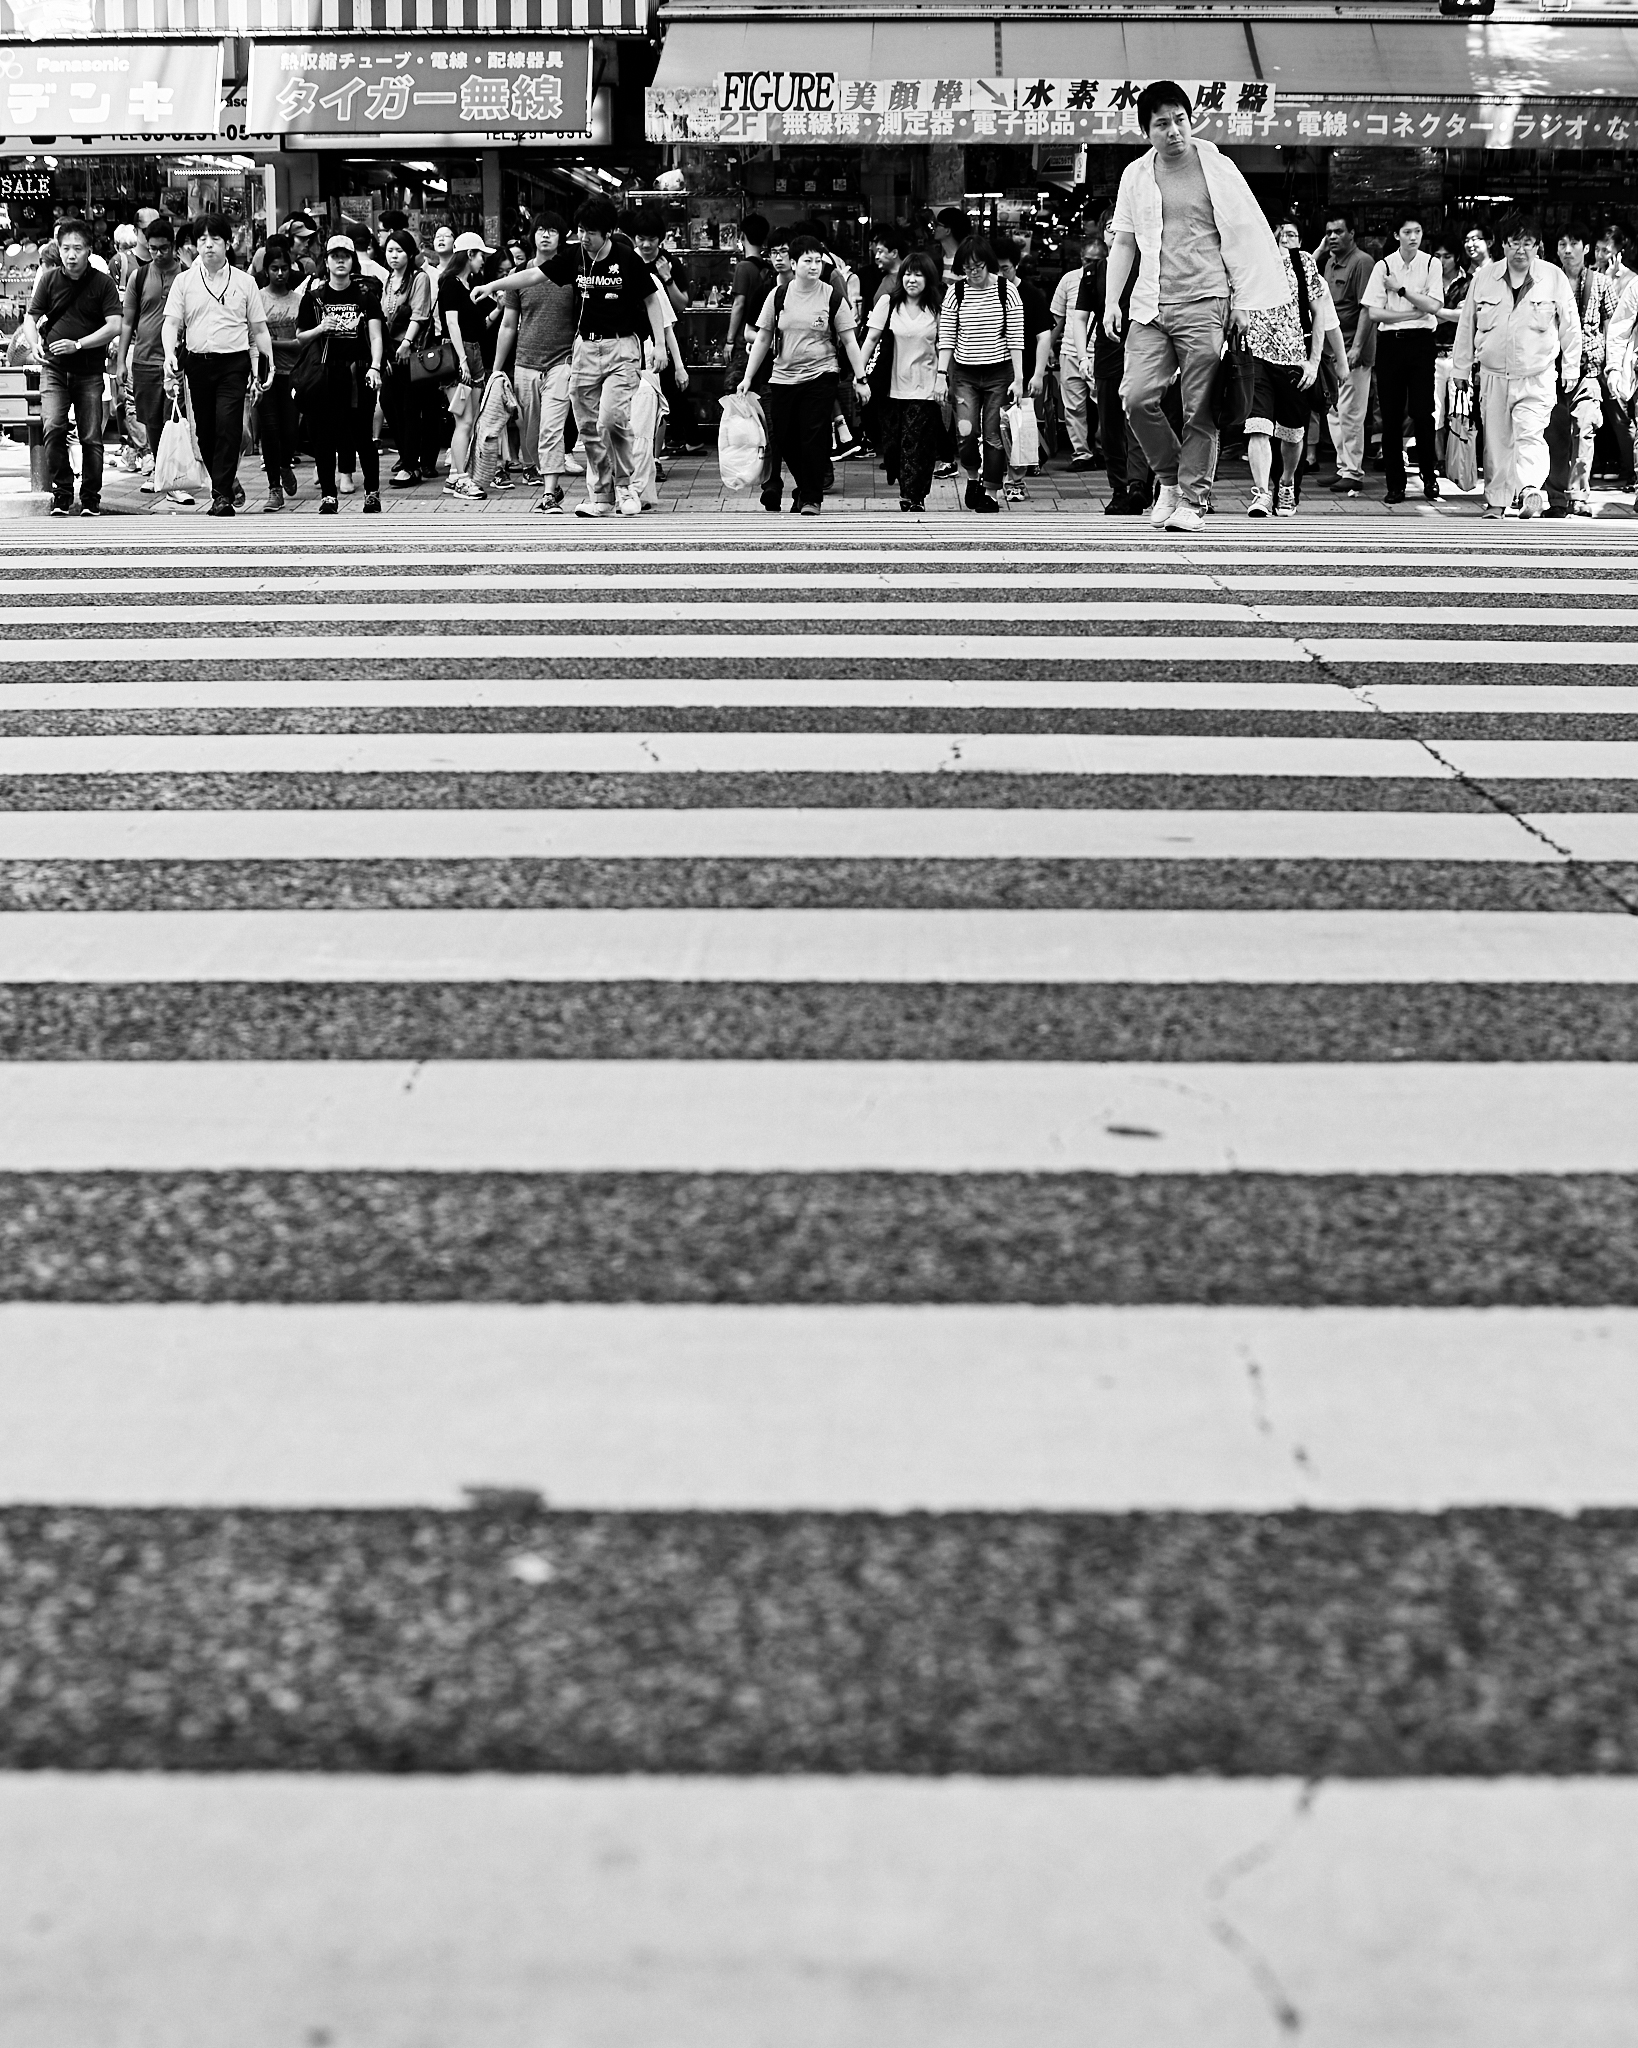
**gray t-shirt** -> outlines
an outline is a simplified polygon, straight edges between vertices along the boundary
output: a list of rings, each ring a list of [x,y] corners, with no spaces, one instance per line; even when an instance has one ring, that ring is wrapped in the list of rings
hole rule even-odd
[[[575,335],[576,309],[574,286],[545,279],[525,286],[518,294],[518,324],[514,366],[520,369],[543,371],[570,353]]]
[[[1220,237],[1199,152],[1191,146],[1179,165],[1171,167],[1160,153],[1156,154],[1155,173],[1162,205],[1162,237],[1159,294],[1160,311],[1206,300],[1225,299],[1230,295],[1230,283],[1222,255]]]

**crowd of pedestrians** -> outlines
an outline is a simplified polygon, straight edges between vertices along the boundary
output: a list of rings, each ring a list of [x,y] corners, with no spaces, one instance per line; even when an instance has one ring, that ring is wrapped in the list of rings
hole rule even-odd
[[[1590,516],[1596,472],[1633,492],[1638,283],[1624,226],[1568,224],[1549,247],[1531,212],[1432,238],[1413,208],[1373,241],[1344,207],[1313,223],[1267,217],[1234,161],[1196,133],[1188,90],[1166,81],[1145,88],[1135,113],[1151,147],[1123,170],[1116,199],[1068,247],[1049,297],[1010,237],[982,234],[958,208],[868,228],[868,263],[850,263],[817,221],[779,229],[751,213],[728,292],[725,389],[761,406],[764,508],[818,514],[849,456],[875,458],[907,513],[926,509],[936,478],[956,479],[965,509],[984,515],[1026,498],[1043,428],[1074,471],[1104,470],[1108,513],[1187,533],[1211,514],[1224,446],[1245,454],[1251,519],[1297,516],[1305,483],[1330,455],[1334,493],[1369,492],[1373,429],[1386,504],[1482,482],[1486,517]],[[666,248],[661,220],[593,196],[569,220],[548,211],[504,251],[443,226],[424,250],[402,216],[384,215],[377,235],[320,232],[299,214],[236,265],[227,221],[152,219],[117,250],[119,278],[95,255],[84,223],[64,220],[36,282],[28,326],[42,369],[42,419],[54,514],[101,510],[108,351],[147,467],[170,419],[187,415],[217,517],[246,506],[239,470],[247,431],[261,454],[269,513],[298,495],[297,462],[311,456],[322,514],[362,488],[362,512],[381,511],[380,446],[392,447],[391,490],[431,487],[462,503],[533,486],[538,512],[632,518],[657,507],[663,452],[699,455],[715,429],[715,399],[697,411],[678,328],[691,303],[686,253]]]

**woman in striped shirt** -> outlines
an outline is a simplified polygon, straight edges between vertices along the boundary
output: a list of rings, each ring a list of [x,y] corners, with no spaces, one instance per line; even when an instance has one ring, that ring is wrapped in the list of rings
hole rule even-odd
[[[974,512],[997,513],[1007,460],[1001,432],[1001,411],[1010,394],[1023,391],[1024,312],[1016,286],[999,279],[996,254],[987,240],[969,237],[956,253],[956,280],[940,310],[935,398],[953,404],[960,460],[968,472],[965,503]],[[980,443],[982,447],[982,484],[979,480]]]

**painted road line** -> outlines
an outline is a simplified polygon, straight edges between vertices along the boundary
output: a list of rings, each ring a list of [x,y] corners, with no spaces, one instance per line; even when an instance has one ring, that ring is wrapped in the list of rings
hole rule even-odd
[[[1378,625],[1409,629],[1459,625],[1478,620],[1564,629],[1630,629],[1638,620],[1638,600],[1628,605],[1510,605],[1498,613],[1489,592],[1477,588],[1466,605],[1443,605],[1404,601],[1391,605],[1237,601],[1225,595],[1206,603],[1172,597],[1094,601],[1033,600],[1019,596],[1017,578],[1007,578],[1006,614],[1030,624],[1124,624],[1189,623],[1243,627],[1260,623],[1291,626]],[[680,637],[720,621],[744,621],[782,637],[788,622],[882,623],[884,613],[914,622],[948,618],[952,598],[922,600],[887,585],[873,601],[814,600],[794,592],[788,575],[780,580],[785,592],[771,608],[767,596],[742,602],[715,597],[692,603],[676,596],[651,600],[607,596],[592,582],[591,594],[548,600],[508,599],[502,609],[507,620],[583,625],[586,615],[663,628]],[[118,603],[0,605],[0,630],[119,625],[135,629],[175,626],[177,605],[145,605]],[[373,602],[340,601],[317,592],[311,602],[327,622],[402,627],[473,619],[472,597],[425,600],[388,592]],[[188,602],[187,617],[201,627],[246,624],[247,605],[243,600],[233,603]],[[247,622],[265,632],[266,620]]]
[[[82,1506],[301,1508],[462,1507],[485,1490],[536,1492],[556,1510],[828,1512],[1270,1512],[1297,1508],[1437,1512],[1453,1507],[1518,1506],[1564,1511],[1638,1506],[1638,1310],[1096,1307],[1092,1308],[386,1304],[171,1304],[0,1306],[0,1504],[61,1501]]]
[[[1044,634],[1023,630],[1001,635],[836,632],[815,634],[779,631],[777,619],[766,619],[761,634],[676,633],[555,633],[545,642],[539,634],[390,632],[269,635],[255,622],[241,634],[29,639],[0,639],[0,665],[32,667],[128,662],[137,651],[146,662],[237,663],[405,660],[423,664],[480,659],[574,660],[689,659],[791,659],[1004,662],[1063,661],[1256,663],[1334,661],[1357,665],[1429,664],[1445,668],[1603,666],[1638,666],[1638,639],[1566,640],[1395,639],[1229,635]]]
[[[0,981],[31,984],[605,982],[907,984],[1566,984],[1638,985],[1638,918],[1593,913],[1437,910],[675,909],[380,909],[286,910],[270,909],[0,912]]]
[[[131,2035],[189,2048],[277,2048],[309,2038],[412,2040],[434,2015],[443,2048],[522,2048],[549,2029],[561,2041],[809,2048],[894,2040],[982,2048],[1013,2038],[1070,2048],[1097,2012],[1100,2038],[1152,2048],[1262,2048],[1288,2030],[1331,2048],[1424,2040],[1502,2048],[1621,2048],[1638,1995],[1633,1942],[1638,1784],[1605,1779],[1329,1783],[1307,1793],[1293,1780],[1103,1782],[983,1781],[238,1777],[28,1773],[0,1778],[0,1832],[12,1849],[0,1870],[0,1951],[19,2048]]]
[[[1389,1174],[1621,1175],[1638,1171],[1638,1064],[1340,1065],[617,1061],[40,1063],[0,1064],[0,1170],[15,1172],[382,1171],[468,1173]]]
[[[150,710],[305,710],[328,715],[342,709],[483,708],[825,708],[934,709],[955,708],[1357,713],[1571,716],[1638,715],[1638,699],[1629,685],[1467,683],[1351,684],[1324,679],[1240,682],[1210,677],[1179,679],[1143,675],[1122,679],[1010,676],[760,676],[346,678],[311,679],[214,677],[0,684],[0,713]]]
[[[960,809],[705,809],[0,811],[0,860],[236,861],[825,859],[1062,860],[1562,862],[1566,846],[1588,860],[1638,860],[1638,813],[1553,815],[1520,822],[1496,812]]]
[[[94,736],[0,739],[0,776],[168,774],[569,773],[606,775],[792,773],[954,775],[974,774],[1293,776],[1453,779],[1453,770],[1411,738],[1315,739],[1157,735],[733,732],[582,733],[425,733]],[[1492,774],[1638,778],[1638,742],[1502,743]]]

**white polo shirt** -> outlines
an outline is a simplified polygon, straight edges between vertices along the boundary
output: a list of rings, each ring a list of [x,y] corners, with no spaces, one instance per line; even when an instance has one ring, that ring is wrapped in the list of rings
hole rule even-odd
[[[1373,312],[1380,331],[1386,333],[1436,330],[1437,320],[1433,313],[1423,313],[1396,297],[1389,299],[1390,288],[1400,285],[1422,296],[1434,298],[1442,304],[1444,296],[1442,269],[1436,256],[1421,252],[1407,264],[1396,250],[1375,265],[1361,302]]]

